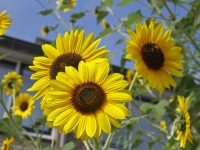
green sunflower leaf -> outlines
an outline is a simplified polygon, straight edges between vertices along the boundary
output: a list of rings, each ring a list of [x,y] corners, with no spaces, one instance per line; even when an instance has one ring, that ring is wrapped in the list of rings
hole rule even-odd
[[[55,31],[59,25],[57,23],[57,25],[53,27],[54,26],[50,26],[48,29],[52,31]]]
[[[72,9],[74,7],[68,4],[64,4],[60,6],[59,9],[63,11],[65,9]]]
[[[164,150],[172,150],[170,149],[174,148],[174,146],[179,142],[172,137],[170,137],[169,141],[168,139],[168,144],[161,149]]]
[[[137,11],[132,13],[131,12],[128,16],[128,19],[124,21],[122,25],[126,27],[133,23],[138,21],[142,19],[144,16],[142,15],[140,10]]]
[[[12,118],[16,121],[17,125],[21,125],[22,119],[22,117],[17,115]]]
[[[100,10],[98,13],[97,20],[97,24],[99,24],[103,18],[104,18],[108,15],[108,11]]]
[[[124,6],[130,3],[131,2],[135,2],[139,0],[122,0],[122,2],[120,2],[116,5],[119,6]]]
[[[146,117],[147,116],[149,115],[144,115],[140,117],[132,117],[128,119],[122,121],[121,124],[121,128],[133,123],[137,122]]]
[[[200,22],[200,14],[199,14],[196,20],[195,25],[196,27]]]
[[[120,43],[125,41],[125,39],[124,38],[120,38],[115,44],[115,45],[120,44]]]
[[[107,36],[113,31],[109,28],[104,29],[102,32],[100,32],[98,37],[96,38],[104,37],[102,36]]]
[[[168,131],[165,129],[164,129],[159,125],[152,122],[150,122],[151,125],[158,129],[162,132],[167,136],[168,135]]]
[[[46,9],[48,10],[41,11],[38,13],[45,16],[51,14],[53,11],[53,9]]]
[[[78,13],[74,13],[71,15],[71,19],[72,18],[76,20],[82,18],[85,14],[85,12],[80,12]]]
[[[15,134],[16,134],[16,130],[15,132],[14,127],[10,119],[6,118],[2,118],[4,119],[0,119],[0,131],[4,133],[7,138],[9,138]]]
[[[3,54],[1,55],[0,56],[0,60],[8,56],[10,54]]]
[[[102,7],[107,6],[111,6],[113,2],[113,0],[105,0],[107,1],[102,1],[101,4]]]
[[[47,148],[43,148],[42,150],[54,150],[56,149],[49,147],[45,147]]]
[[[144,112],[152,114],[157,120],[161,121],[161,120],[163,116],[166,111],[165,107],[169,105],[169,102],[164,100],[160,100],[162,101],[158,101],[160,102],[156,104],[144,103],[140,106],[140,110],[144,111]]]
[[[75,148],[75,144],[72,142],[68,142],[70,143],[65,144],[62,150],[74,150]]]
[[[123,149],[127,149],[129,144],[133,143],[132,144],[131,149],[137,148],[140,144],[141,142],[142,144],[142,140],[139,139],[139,137],[143,134],[141,133],[143,132],[139,131],[135,134],[134,135],[130,140],[124,142],[124,144]]]

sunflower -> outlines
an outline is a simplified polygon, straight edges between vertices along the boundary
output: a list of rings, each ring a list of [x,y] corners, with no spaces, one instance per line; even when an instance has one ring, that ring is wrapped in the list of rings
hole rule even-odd
[[[22,117],[22,118],[26,118],[31,115],[32,111],[34,110],[35,106],[32,105],[34,105],[34,101],[31,96],[30,94],[26,93],[21,93],[20,95],[16,97],[15,102],[16,100],[15,107],[14,111],[12,107],[12,109],[14,112],[15,115],[18,115]]]
[[[77,138],[82,138],[80,139],[85,140],[89,137],[93,137],[98,138],[102,130],[106,133],[111,133],[111,124],[117,127],[121,127],[117,119],[123,119],[130,114],[129,110],[122,104],[132,100],[131,93],[127,90],[123,89],[128,85],[127,81],[123,80],[123,75],[116,73],[108,75],[109,69],[109,64],[106,60],[97,65],[92,62],[85,63],[81,61],[78,67],[78,71],[73,67],[66,67],[64,72],[59,72],[55,80],[51,80],[50,82],[52,89],[47,92],[47,96],[48,98],[46,107],[51,110],[50,114],[47,117],[47,121],[53,121],[53,126],[58,127],[61,132],[68,133],[74,131]]]
[[[129,83],[131,83],[133,79],[133,77],[135,73],[133,70],[129,69],[128,69],[126,73],[126,78]],[[141,85],[139,81],[137,79],[134,84],[134,86],[140,86]]]
[[[3,144],[1,148],[1,150],[10,150],[10,144],[14,141],[14,137],[13,135],[10,139],[6,138],[3,142]]]
[[[102,58],[110,51],[106,50],[105,51],[105,46],[103,46],[97,49],[97,47],[101,40],[99,39],[93,42],[94,38],[94,34],[92,33],[90,34],[86,37],[84,37],[84,30],[79,33],[77,29],[76,31],[71,31],[70,35],[66,32],[63,37],[59,34],[56,40],[56,42],[57,49],[56,49],[52,46],[47,44],[43,45],[42,46],[43,51],[46,56],[43,56],[35,57],[33,62],[34,66],[30,66],[29,68],[34,71],[37,71],[31,77],[32,80],[38,80],[32,87],[27,90],[30,91],[37,91],[33,98],[34,100],[38,99],[43,96],[44,96],[42,100],[41,103],[41,108],[44,108],[46,103],[45,100],[46,99],[45,94],[51,87],[49,83],[50,81],[51,80],[56,78],[58,72],[64,72],[65,70],[65,66],[72,66],[76,68],[77,70],[79,62],[82,60],[85,62],[94,61],[98,63],[106,59],[107,60],[106,58]]]
[[[109,24],[107,23],[106,19],[102,19],[102,24],[104,29],[105,29],[109,28]]]
[[[47,26],[43,26],[41,29],[41,33],[43,37],[44,36],[49,33],[49,28]]]
[[[20,91],[20,87],[23,86],[22,80],[22,76],[18,74],[15,72],[8,72],[8,74],[4,75],[4,80],[3,78],[2,83],[4,83],[4,84],[3,88],[7,95],[12,95],[13,93],[13,88],[15,88],[15,91],[16,93]]]
[[[56,2],[58,6],[58,8],[63,7],[61,6],[66,5],[71,6],[68,8],[66,8],[62,9],[63,12],[67,12],[71,10],[75,5],[76,7],[76,0],[56,0]]]
[[[2,11],[0,8],[0,36],[4,34],[6,29],[7,31],[8,29],[8,25],[9,27],[12,21],[12,19],[8,18],[10,15],[11,14],[5,14],[6,12],[6,10]]]
[[[126,75],[126,79],[127,79],[129,83],[131,83],[133,79],[133,75],[136,73],[132,70],[130,68],[128,71],[127,69]]]
[[[160,126],[164,129],[166,129],[167,128],[166,123],[163,119],[161,122],[160,120]]]
[[[192,141],[193,137],[190,130],[190,116],[188,112],[188,108],[189,96],[185,101],[183,96],[178,96],[179,107],[176,109],[177,115],[177,119],[175,120],[177,123],[176,127],[177,133],[177,140],[180,140],[180,147],[186,148],[185,147],[187,138],[191,143],[193,143]]]
[[[148,28],[145,21],[143,24],[139,23],[136,24],[136,33],[128,29],[129,34],[131,39],[126,41],[127,46],[126,49],[127,53],[126,58],[135,61],[135,68],[138,73],[138,77],[143,77],[144,83],[148,80],[149,83],[152,88],[156,88],[161,94],[164,90],[164,87],[170,88],[170,84],[171,85],[176,88],[176,83],[170,74],[181,77],[184,74],[176,69],[181,69],[184,67],[180,61],[184,56],[180,53],[181,49],[180,47],[174,47],[174,40],[170,38],[170,33],[171,35],[172,30],[167,30],[165,34],[162,36],[163,29],[163,25],[159,24],[154,31],[152,21]]]

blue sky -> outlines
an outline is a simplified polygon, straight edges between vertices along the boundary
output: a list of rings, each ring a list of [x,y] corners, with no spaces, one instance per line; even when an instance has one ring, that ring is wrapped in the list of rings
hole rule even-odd
[[[52,15],[44,16],[37,13],[45,9],[35,0],[0,0],[0,7],[3,10],[7,10],[7,12],[13,20],[12,24],[6,34],[8,36],[26,41],[33,43],[35,42],[36,37],[38,37],[52,41],[56,39],[57,35],[56,33],[52,32],[45,36],[41,36],[41,27],[46,25],[53,26],[59,23],[58,32],[63,34],[66,30]],[[94,31],[96,37],[103,29],[102,25],[101,23],[97,25],[96,18],[93,14],[93,9],[101,3],[97,0],[77,0],[77,4],[73,10],[69,12],[72,13],[76,13],[81,11],[90,10],[90,11],[86,13],[85,17],[79,19],[76,23],[76,25],[80,25],[84,26],[84,28],[86,35]],[[122,37],[119,33],[115,33],[115,34],[102,38],[100,45],[106,45],[106,48],[110,50],[111,52],[118,51],[111,63],[120,66],[120,62],[123,51],[126,45],[124,43],[117,45],[114,43],[121,37]],[[125,7],[116,7],[114,11],[121,18],[125,18],[128,14],[132,12],[136,12],[137,10],[141,10],[144,15],[151,17],[150,12],[147,8],[140,4],[133,2]],[[111,24],[118,25],[119,23],[114,17],[109,14],[105,19]],[[61,12],[60,14],[65,22],[69,25],[69,18],[70,14]],[[49,4],[46,0],[37,0],[42,2],[48,9],[52,7]],[[131,62],[126,63],[126,68],[133,68],[133,63]],[[121,0],[114,0],[114,4],[121,2]],[[55,4],[55,0],[51,1]],[[145,2],[145,0],[142,1]]]

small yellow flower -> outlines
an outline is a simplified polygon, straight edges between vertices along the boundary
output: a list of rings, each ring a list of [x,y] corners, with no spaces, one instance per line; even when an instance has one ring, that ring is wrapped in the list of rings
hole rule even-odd
[[[41,29],[41,33],[43,37],[44,36],[48,33],[49,33],[49,29],[46,25],[44,28],[44,25]]]
[[[6,29],[7,31],[9,29],[8,26],[10,26],[10,25],[12,21],[12,19],[8,18],[10,15],[11,14],[5,14],[6,12],[6,10],[2,11],[0,8],[0,36],[4,34]]]
[[[102,24],[104,29],[109,28],[109,24],[107,23],[106,19],[102,19]]]
[[[133,79],[133,75],[136,73],[132,70],[130,68],[128,71],[127,69],[126,75],[126,79],[127,79],[129,83],[131,83]]]
[[[66,8],[61,11],[66,12],[70,11],[73,7],[76,6],[76,0],[56,0],[56,3],[57,3],[58,7],[60,8],[61,6],[63,6],[63,5],[68,5],[71,6],[70,8]],[[71,7],[72,7],[72,8]]]
[[[177,119],[175,120],[177,123],[176,127],[177,135],[177,140],[180,140],[180,147],[181,147],[185,148],[186,142],[186,140],[188,140],[192,143],[193,143],[192,141],[193,137],[190,130],[190,116],[188,112],[188,108],[189,96],[185,101],[183,96],[178,96],[179,107],[176,109],[177,115]]]
[[[34,101],[31,96],[30,94],[26,93],[21,93],[20,95],[16,97],[15,101],[16,101],[15,107],[14,111],[12,107],[12,111],[13,110],[15,115],[18,115],[22,117],[22,118],[26,118],[31,115],[31,114],[33,111],[35,107],[34,105],[33,107]]]
[[[94,13],[93,11],[94,16],[98,16],[99,10],[98,6],[96,9],[95,7]]]
[[[129,83],[131,83],[133,79],[133,77],[135,74],[135,72],[133,70],[129,69],[128,69],[126,73],[126,79],[127,79]],[[140,83],[137,79],[134,84],[134,86],[139,86],[140,84]]]
[[[174,96],[171,96],[169,100],[169,103],[172,103],[174,100]]]
[[[15,72],[8,72],[8,74],[4,75],[4,80],[3,78],[2,83],[6,83],[5,84],[3,88],[7,95],[12,95],[13,93],[13,88],[15,88],[15,91],[16,93],[20,91],[20,87],[23,86],[22,80],[22,76],[18,74]]]
[[[155,29],[157,25],[157,22],[155,18],[152,19],[153,28]]]
[[[160,123],[160,126],[164,129],[166,129],[167,128],[166,123],[163,119]]]
[[[3,142],[3,144],[1,148],[1,150],[10,150],[10,144],[14,141],[14,137],[13,135],[10,139],[6,138]]]

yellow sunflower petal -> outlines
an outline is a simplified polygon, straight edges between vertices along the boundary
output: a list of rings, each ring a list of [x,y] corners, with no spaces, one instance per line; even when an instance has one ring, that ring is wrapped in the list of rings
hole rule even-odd
[[[101,110],[99,110],[96,115],[97,121],[98,124],[101,129],[106,133],[110,133],[111,127],[109,119],[106,113],[105,113]]]
[[[47,57],[52,59],[56,59],[59,55],[58,51],[52,46],[47,44],[43,45],[42,44],[42,49],[44,53]]]
[[[96,131],[97,127],[96,119],[95,119],[94,115],[88,115],[86,119],[86,125],[87,123],[86,128],[86,132],[89,137],[93,137]]]

